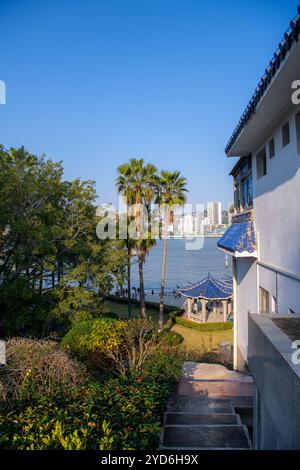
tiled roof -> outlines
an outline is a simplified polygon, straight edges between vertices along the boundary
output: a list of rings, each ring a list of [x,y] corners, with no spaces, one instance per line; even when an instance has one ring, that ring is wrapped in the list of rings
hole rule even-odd
[[[226,280],[218,280],[214,278],[209,274],[207,277],[198,283],[189,286],[184,288],[180,288],[179,291],[183,296],[196,299],[198,298],[202,298],[206,300],[222,300],[231,298],[233,294],[233,288],[232,279],[227,278]]]
[[[232,224],[227,230],[223,236],[218,240],[217,245],[221,248],[228,250],[232,252],[237,252],[241,253],[246,251],[249,253],[253,253],[256,249],[256,237],[253,220],[252,213],[248,211],[248,213],[241,214],[232,218]]]
[[[300,6],[298,6],[298,15],[294,20],[290,22],[290,28],[284,35],[284,37],[280,43],[278,48],[268,66],[248,104],[237,125],[225,149],[225,153],[227,154],[237,139],[241,131],[252,117],[255,112],[256,108],[262,97],[268,88],[285,58],[287,53],[291,48],[294,43],[298,41],[300,30]]]

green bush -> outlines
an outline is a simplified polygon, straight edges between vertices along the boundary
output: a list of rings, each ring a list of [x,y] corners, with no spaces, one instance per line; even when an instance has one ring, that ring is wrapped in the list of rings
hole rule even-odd
[[[171,386],[180,380],[182,372],[182,367],[183,361],[176,351],[158,349],[145,363],[144,368],[142,374],[144,378],[150,379],[161,384],[168,384]]]
[[[185,319],[180,317],[176,317],[175,322],[180,325],[185,327],[194,329],[196,330],[205,332],[210,331],[220,331],[231,330],[233,326],[232,322],[215,322],[199,323],[188,320]]]
[[[62,342],[62,347],[70,352],[78,358],[85,361],[88,367],[92,369],[107,370],[116,374],[120,374],[124,375],[142,370],[144,364],[147,358],[153,354],[157,348],[163,345],[163,335],[159,333],[157,324],[146,318],[134,318],[127,321],[118,321],[108,318],[91,320],[75,323]]]
[[[125,322],[109,318],[102,318],[98,319],[94,319],[77,322],[73,325],[67,334],[63,339],[61,345],[64,350],[68,351],[80,360],[87,360],[96,353],[106,355],[108,351],[118,347],[120,343],[122,332],[126,325]]]

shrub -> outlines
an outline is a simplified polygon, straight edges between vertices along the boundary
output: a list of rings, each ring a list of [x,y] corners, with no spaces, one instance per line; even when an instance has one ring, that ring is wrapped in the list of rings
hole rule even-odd
[[[109,318],[101,318],[97,319],[87,320],[74,323],[74,324],[64,338],[61,345],[63,349],[71,352],[75,356],[81,360],[87,360],[96,353],[106,356],[109,351],[119,347],[121,339],[121,334],[127,324],[124,322]]]
[[[162,336],[158,331],[157,324],[147,319],[136,318],[126,321],[118,321],[107,318],[99,319],[76,323],[63,340],[62,347],[69,351],[81,360],[85,360],[87,365],[93,369],[109,370],[111,372],[124,375],[129,372],[137,371],[142,369],[145,361],[162,343]]]
[[[63,352],[55,342],[51,341],[40,341],[22,338],[13,338],[8,341],[6,346],[7,352],[7,366],[1,370],[1,379],[3,390],[3,395],[4,403],[7,404],[15,400],[31,400],[36,397],[43,397],[52,398],[61,394],[68,395],[71,388],[84,382],[86,376],[83,366],[72,360]]]
[[[182,357],[178,355],[177,351],[166,351],[159,349],[145,362],[143,373],[143,377],[150,379],[157,382],[161,384],[169,384],[170,388],[174,384],[180,379],[182,372],[182,366],[183,362]]]
[[[176,323],[185,327],[194,329],[200,331],[222,331],[229,330],[233,328],[232,322],[215,322],[199,323],[184,319],[184,318],[179,317],[175,317],[175,321]]]

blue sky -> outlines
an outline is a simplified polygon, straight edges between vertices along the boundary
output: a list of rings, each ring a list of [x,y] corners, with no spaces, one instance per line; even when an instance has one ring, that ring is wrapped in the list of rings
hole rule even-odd
[[[225,203],[232,199],[231,179],[227,176],[235,161],[224,157],[224,148],[241,114],[291,20],[296,14],[298,0],[266,1],[135,0],[0,0],[1,28],[1,58],[0,79],[7,83],[7,104],[0,107],[0,142],[7,147],[24,145],[31,153],[39,154],[43,153],[55,160],[63,160],[66,178],[96,179],[100,201],[117,203],[117,195],[114,185],[117,166],[133,157],[141,157],[160,168],[179,169],[188,180],[189,195],[188,202],[196,204],[211,200],[220,200]]]

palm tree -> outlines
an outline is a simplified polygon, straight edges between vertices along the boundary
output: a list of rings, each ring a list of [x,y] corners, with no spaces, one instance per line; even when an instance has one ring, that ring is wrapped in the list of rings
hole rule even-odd
[[[179,171],[174,171],[174,172],[162,170],[160,176],[158,201],[161,207],[164,211],[164,219],[162,228],[163,248],[162,270],[161,283],[159,317],[159,325],[161,329],[163,326],[165,279],[166,267],[167,242],[167,238],[169,225],[174,222],[174,207],[184,205],[186,198],[186,178],[182,177]]]
[[[158,178],[157,175],[157,170],[155,166],[151,164],[144,164],[143,159],[132,159],[128,162],[118,167],[118,171],[119,175],[116,181],[117,189],[125,198],[128,206],[134,205],[134,209],[132,214],[136,222],[136,235],[134,240],[128,236],[128,241],[127,245],[131,253],[134,247],[138,256],[139,273],[140,301],[141,316],[146,317],[144,285],[143,266],[145,261],[146,255],[156,242],[151,239],[148,226],[145,233],[141,205],[145,205],[148,211],[151,203],[156,195]],[[129,282],[128,291],[130,286],[130,253],[129,254],[128,275]]]

